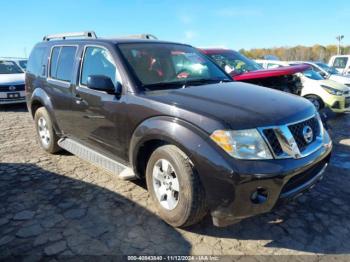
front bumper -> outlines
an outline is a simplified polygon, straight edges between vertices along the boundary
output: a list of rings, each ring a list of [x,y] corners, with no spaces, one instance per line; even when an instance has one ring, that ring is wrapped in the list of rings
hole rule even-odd
[[[344,97],[346,96],[332,96],[332,98],[326,101],[327,104],[332,111],[336,113],[343,113],[350,112],[350,96]]]
[[[0,92],[0,105],[7,104],[11,104],[24,103],[26,102],[25,97],[25,91],[15,91],[13,92]],[[16,93],[20,96],[19,97],[13,98],[9,98],[8,94],[13,94],[11,93]]]
[[[276,204],[297,197],[314,186],[317,182],[321,180],[324,172],[329,162],[332,148],[332,143],[327,134],[327,139],[321,148],[309,156],[299,159],[283,159],[268,161],[256,161],[255,163],[247,161],[242,161],[243,165],[233,177],[235,182],[231,184],[231,189],[226,185],[222,185],[222,202],[215,207],[211,208],[211,213],[214,225],[219,226],[226,226],[237,222],[245,218],[271,211]],[[224,194],[231,194],[232,198],[228,197],[224,198]]]

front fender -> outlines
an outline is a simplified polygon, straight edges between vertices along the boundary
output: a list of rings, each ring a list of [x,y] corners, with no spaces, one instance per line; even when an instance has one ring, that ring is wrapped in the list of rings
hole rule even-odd
[[[32,106],[38,103],[45,107],[49,114],[54,128],[56,132],[57,133],[61,133],[58,125],[57,122],[54,110],[51,99],[47,93],[41,88],[36,88],[29,99],[28,100],[28,108],[33,117],[34,117],[34,112],[32,112]]]
[[[129,157],[130,161],[135,169],[137,161],[138,152],[144,143],[153,140],[161,140],[179,147],[191,160],[198,174],[207,194],[208,205],[217,205],[217,199],[216,195],[226,189],[232,191],[234,187],[235,180],[234,171],[227,158],[229,156],[221,150],[209,137],[209,135],[197,127],[185,121],[175,118],[163,116],[148,119],[142,123],[135,129],[130,142]],[[233,198],[233,194],[227,198]],[[225,189],[221,187],[224,185]]]

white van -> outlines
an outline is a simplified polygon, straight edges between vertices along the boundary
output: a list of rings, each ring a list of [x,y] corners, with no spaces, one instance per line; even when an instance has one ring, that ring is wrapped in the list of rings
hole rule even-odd
[[[335,68],[341,74],[346,75],[350,75],[350,55],[335,55],[330,58],[328,65]]]

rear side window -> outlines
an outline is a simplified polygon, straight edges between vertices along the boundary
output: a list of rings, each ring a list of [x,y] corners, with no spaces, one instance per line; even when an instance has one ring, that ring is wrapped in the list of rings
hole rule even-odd
[[[336,68],[341,68],[341,69],[345,68],[348,61],[348,58],[346,57],[339,57],[335,58],[333,66]]]
[[[75,58],[75,56],[77,48],[72,46],[64,46],[62,47],[54,47],[51,54],[50,76],[51,78],[63,81],[70,82],[73,73],[73,69]]]
[[[47,47],[36,47],[31,53],[28,61],[27,68],[27,72],[28,72],[37,76],[45,76],[45,66],[44,68],[45,62],[45,58],[44,60]]]

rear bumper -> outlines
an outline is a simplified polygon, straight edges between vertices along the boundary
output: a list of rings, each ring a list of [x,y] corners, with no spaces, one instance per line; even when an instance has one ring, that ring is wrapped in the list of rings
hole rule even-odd
[[[230,192],[227,185],[222,185],[222,190],[226,189],[226,194],[233,194],[231,201],[226,201],[211,209],[211,213],[214,225],[219,226],[226,226],[238,222],[242,219],[271,211],[277,203],[281,203],[299,196],[313,187],[322,178],[330,159],[332,144],[330,140],[321,147],[323,148],[304,158],[296,160],[295,159],[275,160],[279,165],[285,167],[279,172],[273,172],[273,165],[258,163],[250,163],[251,167],[246,169],[253,172],[249,174],[245,172],[237,174],[235,184],[231,184],[232,189]]]

